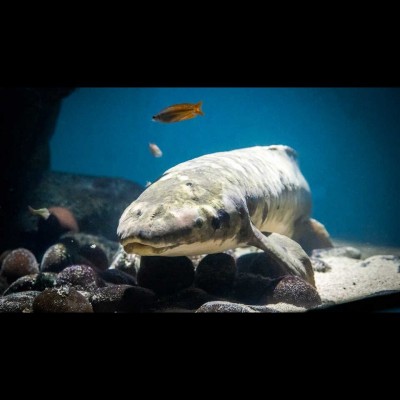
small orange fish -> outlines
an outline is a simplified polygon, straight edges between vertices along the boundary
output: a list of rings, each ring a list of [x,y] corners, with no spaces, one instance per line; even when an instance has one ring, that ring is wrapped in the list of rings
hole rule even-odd
[[[152,120],[167,123],[177,122],[182,121],[196,117],[198,115],[205,115],[201,109],[202,101],[195,104],[187,103],[178,104],[170,106],[164,109],[159,113],[153,116]]]
[[[150,151],[154,157],[158,158],[162,156],[163,153],[157,145],[153,143],[149,143],[149,147]]]

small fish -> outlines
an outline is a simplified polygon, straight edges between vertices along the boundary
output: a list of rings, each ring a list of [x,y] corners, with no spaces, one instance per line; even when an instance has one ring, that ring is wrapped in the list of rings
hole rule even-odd
[[[154,157],[158,158],[162,156],[163,153],[162,152],[158,146],[154,143],[149,143],[149,147],[150,151]]]
[[[160,112],[152,117],[152,121],[157,121],[167,123],[177,122],[182,121],[196,117],[198,115],[205,115],[201,109],[202,101],[195,104],[188,103],[176,104],[168,107],[164,109]]]

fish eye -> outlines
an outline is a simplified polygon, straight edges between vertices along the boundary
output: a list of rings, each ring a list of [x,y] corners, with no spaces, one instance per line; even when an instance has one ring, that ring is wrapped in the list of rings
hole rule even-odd
[[[204,221],[203,218],[199,217],[197,218],[196,218],[195,222],[195,226],[199,228],[203,226]]]

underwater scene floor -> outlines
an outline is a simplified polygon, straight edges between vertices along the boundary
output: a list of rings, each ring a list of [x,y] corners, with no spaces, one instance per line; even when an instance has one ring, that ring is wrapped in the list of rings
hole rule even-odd
[[[241,248],[207,256],[183,257],[142,257],[125,253],[119,244],[99,236],[80,233],[67,233],[58,242],[47,249],[38,261],[30,251],[25,249],[15,249],[2,256],[0,312],[26,313],[37,312],[164,312],[204,312],[265,313],[304,312],[310,310],[330,310],[341,304],[375,296],[381,297],[400,292],[400,248],[386,247],[334,239],[335,248],[315,250],[310,257],[314,273],[315,287],[297,276],[275,276],[263,253],[254,247]]]

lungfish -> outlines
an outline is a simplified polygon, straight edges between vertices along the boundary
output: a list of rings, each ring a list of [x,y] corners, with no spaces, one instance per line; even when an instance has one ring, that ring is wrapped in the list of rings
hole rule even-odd
[[[313,283],[312,268],[305,251],[310,253],[313,248],[333,246],[323,225],[311,217],[311,194],[309,186],[299,168],[296,153],[292,148],[282,145],[267,146],[259,146],[205,155],[179,164],[168,170],[127,207],[120,219],[117,233],[126,252],[149,256],[173,256],[206,254],[215,253],[238,247],[250,245],[260,248],[287,271],[304,277]]]

